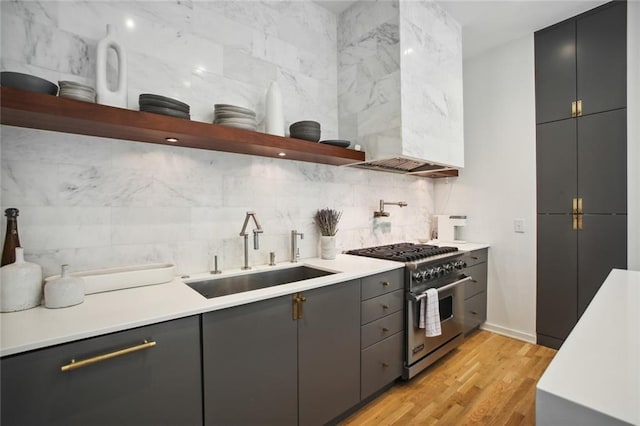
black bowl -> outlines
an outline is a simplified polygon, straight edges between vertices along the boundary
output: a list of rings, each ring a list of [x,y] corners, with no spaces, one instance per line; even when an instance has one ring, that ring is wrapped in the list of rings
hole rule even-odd
[[[0,73],[0,85],[32,92],[56,95],[58,91],[58,86],[55,84],[49,81],[36,76],[15,72],[4,71]]]
[[[318,142],[320,139],[321,134],[319,130],[314,132],[306,131],[300,131],[296,132],[295,129],[290,131],[290,136],[293,138],[306,140],[314,142]]]
[[[290,130],[296,128],[309,128],[320,129],[320,123],[314,121],[310,121],[308,120],[306,121],[301,121],[294,123],[290,125]]]

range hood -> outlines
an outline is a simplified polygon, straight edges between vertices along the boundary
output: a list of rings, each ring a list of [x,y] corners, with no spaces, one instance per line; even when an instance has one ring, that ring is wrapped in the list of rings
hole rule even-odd
[[[349,165],[360,168],[429,177],[458,176],[458,169],[464,167],[461,27],[435,2],[428,0],[395,0],[380,2],[360,0],[340,15],[338,25],[338,95],[339,133],[341,138],[353,140],[366,154],[366,161]]]

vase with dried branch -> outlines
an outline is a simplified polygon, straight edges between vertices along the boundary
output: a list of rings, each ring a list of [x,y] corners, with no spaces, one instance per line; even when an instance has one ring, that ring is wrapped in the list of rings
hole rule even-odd
[[[335,236],[338,230],[337,226],[343,212],[332,209],[326,208],[324,209],[319,209],[314,216],[314,221],[321,233],[321,258],[331,260],[336,258],[336,243]]]

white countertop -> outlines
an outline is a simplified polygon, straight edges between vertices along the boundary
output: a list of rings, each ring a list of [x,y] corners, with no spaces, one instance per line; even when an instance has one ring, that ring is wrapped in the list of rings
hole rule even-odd
[[[404,267],[402,263],[362,257],[338,254],[336,260],[306,259],[296,263],[284,262],[274,266],[261,265],[253,267],[251,271],[231,270],[219,275],[202,274],[190,276],[189,281],[245,274],[253,272],[306,265],[338,273],[323,277],[210,299],[205,298],[178,279],[168,283],[87,295],[83,304],[61,309],[47,309],[42,306],[24,311],[0,314],[0,357],[30,350],[169,320],[244,304],[320,287]]]
[[[536,417],[538,425],[612,425],[627,424],[640,425],[640,272],[613,269],[581,318],[560,349],[537,384]]]

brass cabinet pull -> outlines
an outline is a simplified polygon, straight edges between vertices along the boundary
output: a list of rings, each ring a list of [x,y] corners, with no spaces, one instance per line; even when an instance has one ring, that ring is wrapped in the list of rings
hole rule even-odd
[[[389,367],[389,364],[385,363],[387,362],[382,362],[382,367]]]
[[[578,212],[578,200],[577,198],[573,198],[572,201],[572,212],[573,214],[577,214]]]
[[[386,310],[387,309],[389,309],[389,305],[385,304],[382,304],[382,308]]]
[[[572,102],[571,103],[571,116],[572,118],[577,116],[577,103],[578,102],[574,101]]]
[[[385,282],[382,282],[382,284],[385,288],[386,287],[390,286],[390,283],[387,281],[383,281]]]
[[[578,100],[577,103],[577,116],[582,116],[582,100]]]
[[[578,228],[578,214],[573,214],[572,217],[572,228],[573,230],[577,230]]]
[[[578,230],[582,230],[583,228],[583,215],[579,213],[577,221],[577,226]]]
[[[576,213],[579,214],[583,214],[583,200],[580,196],[578,199],[577,197],[577,209]]]
[[[471,311],[469,312],[473,315],[477,315],[479,313],[475,311]]]
[[[72,359],[69,364],[60,367],[61,372],[66,372],[111,359],[150,348],[156,346],[156,342],[144,340],[142,344],[130,347],[105,354],[99,355],[79,361]]]
[[[306,301],[306,297],[305,297],[300,293],[296,293],[293,297],[293,320],[297,320],[302,318],[303,314],[303,307],[302,303]]]
[[[480,259],[479,258],[474,256],[471,256],[471,259],[476,260]]]
[[[390,330],[386,327],[383,327],[382,330],[383,332],[387,332]]]
[[[476,283],[478,283],[478,281],[474,279],[471,279],[471,282]]]

